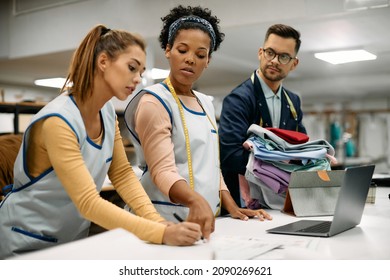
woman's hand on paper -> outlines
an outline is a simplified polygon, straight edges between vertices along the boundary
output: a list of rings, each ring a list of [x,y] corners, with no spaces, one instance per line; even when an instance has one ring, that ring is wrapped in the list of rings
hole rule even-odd
[[[187,222],[181,222],[181,223],[170,225],[166,227],[163,237],[163,244],[179,246],[187,246],[192,245],[196,242],[201,239],[202,234],[200,225],[195,223]]]

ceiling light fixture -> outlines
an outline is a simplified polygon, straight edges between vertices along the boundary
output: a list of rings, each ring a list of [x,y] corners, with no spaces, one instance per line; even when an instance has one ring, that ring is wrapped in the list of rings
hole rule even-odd
[[[314,56],[318,59],[325,61],[332,64],[340,64],[353,62],[370,60],[374,60],[378,57],[377,56],[364,50],[360,49],[360,50],[339,51],[329,52],[315,53]]]
[[[36,85],[40,86],[58,88],[62,88],[66,80],[65,78],[57,77],[57,78],[39,79],[35,80],[34,83]]]
[[[164,78],[168,77],[170,71],[168,70],[156,68],[152,68],[149,73],[150,73],[150,75],[151,79],[155,80],[162,79],[166,79]]]
[[[357,11],[371,9],[385,8],[389,7],[389,0],[344,0],[344,6],[346,11]]]
[[[34,81],[34,84],[40,86],[58,88],[62,88],[66,80],[65,78],[57,77],[56,78],[38,79]],[[169,70],[154,68],[146,71],[145,75],[151,79],[155,80],[164,79],[168,76],[170,71]]]

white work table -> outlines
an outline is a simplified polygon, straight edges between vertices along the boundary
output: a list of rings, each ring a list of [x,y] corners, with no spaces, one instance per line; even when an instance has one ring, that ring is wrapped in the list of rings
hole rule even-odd
[[[165,260],[175,259],[180,260],[206,260],[216,258],[216,251],[215,242],[219,240],[245,240],[254,238],[266,243],[284,245],[279,249],[274,249],[255,258],[260,259],[332,259],[359,260],[363,259],[372,260],[390,260],[390,200],[388,196],[390,192],[390,187],[378,187],[376,191],[376,199],[375,204],[366,203],[361,223],[354,228],[329,238],[305,237],[274,234],[265,233],[267,229],[298,220],[298,218],[284,214],[279,211],[273,210],[269,211],[274,220],[261,222],[253,218],[246,222],[225,217],[216,219],[216,227],[209,243],[200,243],[193,246],[181,247],[147,244],[124,230],[120,229],[109,231],[77,241],[17,257],[16,259],[62,260],[66,259],[75,260],[81,259],[88,260],[111,260],[115,259],[122,260],[150,260],[154,259]],[[309,217],[315,219],[331,220],[331,216],[325,217]]]

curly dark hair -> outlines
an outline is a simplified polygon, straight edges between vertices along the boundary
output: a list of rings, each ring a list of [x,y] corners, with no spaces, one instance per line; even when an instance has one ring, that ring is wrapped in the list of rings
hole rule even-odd
[[[170,10],[169,14],[161,18],[163,22],[163,27],[159,36],[159,40],[161,47],[165,50],[168,44],[172,46],[178,32],[171,37],[169,43],[168,41],[169,29],[172,23],[178,19],[183,17],[192,15],[197,16],[206,20],[210,23],[214,30],[215,34],[215,43],[214,48],[210,50],[209,57],[212,52],[217,50],[224,38],[225,34],[220,32],[218,23],[219,24],[220,20],[215,16],[211,16],[211,11],[207,8],[203,8],[199,6],[193,7],[189,6],[185,7],[180,5]],[[206,27],[203,28],[201,25],[191,22],[185,22],[180,26],[178,30],[185,29],[201,29],[209,34]]]

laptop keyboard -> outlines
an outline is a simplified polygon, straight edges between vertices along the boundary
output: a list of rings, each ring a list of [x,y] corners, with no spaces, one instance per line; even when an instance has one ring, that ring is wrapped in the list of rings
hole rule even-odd
[[[325,233],[329,232],[331,224],[331,222],[329,221],[325,221],[325,222],[315,225],[298,230],[296,231],[299,232],[310,232],[321,233]]]

